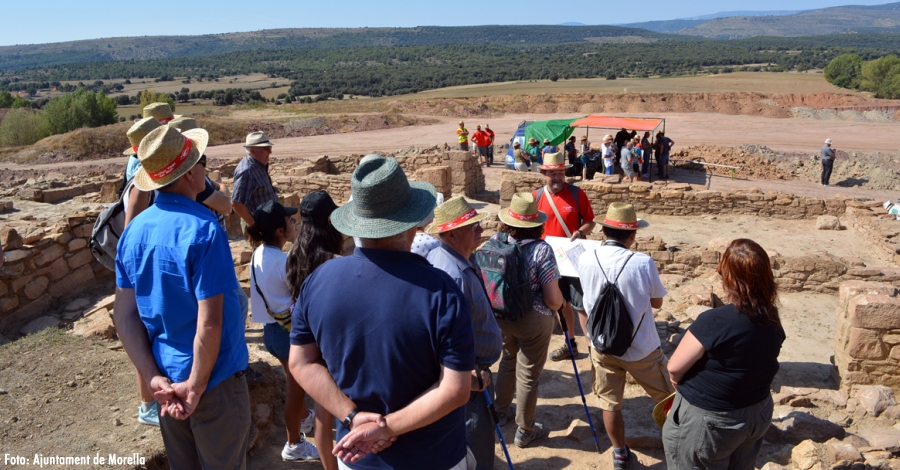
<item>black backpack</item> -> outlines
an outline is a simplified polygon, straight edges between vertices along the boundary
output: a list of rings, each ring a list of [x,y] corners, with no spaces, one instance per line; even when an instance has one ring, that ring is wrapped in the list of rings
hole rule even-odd
[[[119,200],[107,206],[98,216],[94,224],[88,243],[89,248],[97,261],[108,269],[115,272],[116,268],[117,244],[124,230],[125,212],[124,194],[130,191],[133,186],[133,177],[125,186]],[[150,193],[150,206],[154,202],[155,191]]]
[[[631,345],[643,320],[643,315],[636,329],[627,310],[627,306],[616,284],[619,276],[634,253],[630,254],[626,260],[621,271],[611,283],[601,265],[600,270],[608,282],[600,294],[594,310],[590,314],[587,327],[591,334],[592,346],[600,352],[606,354],[621,356],[625,354]],[[595,257],[600,265],[595,251]]]
[[[484,283],[495,317],[502,320],[515,321],[533,309],[533,298],[527,260],[518,243],[509,243],[507,233],[500,232],[494,237],[490,238],[484,246],[476,251],[475,258],[481,270]]]

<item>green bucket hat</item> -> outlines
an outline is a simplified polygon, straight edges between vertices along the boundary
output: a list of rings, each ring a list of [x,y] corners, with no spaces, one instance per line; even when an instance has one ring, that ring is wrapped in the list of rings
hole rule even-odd
[[[335,210],[331,216],[331,223],[340,232],[349,236],[371,239],[387,238],[415,227],[434,210],[436,201],[436,190],[432,184],[424,182],[409,182],[401,167],[394,158],[380,158],[362,163],[353,173],[351,180],[352,200]]]

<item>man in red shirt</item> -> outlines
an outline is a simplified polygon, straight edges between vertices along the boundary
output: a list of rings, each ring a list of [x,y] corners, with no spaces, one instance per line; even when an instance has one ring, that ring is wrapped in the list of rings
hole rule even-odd
[[[484,132],[489,137],[488,152],[488,167],[494,163],[493,159],[494,153],[494,145],[495,133],[490,129],[489,124],[485,124]]]
[[[481,125],[476,125],[476,132],[472,135],[471,140],[476,144],[477,154],[480,163],[490,166],[490,162],[488,159],[488,147],[491,141],[490,136],[481,129]]]
[[[548,219],[544,226],[544,236],[566,237],[572,240],[585,239],[595,226],[593,209],[584,191],[577,187],[566,182],[565,170],[573,165],[567,163],[563,152],[545,154],[541,172],[545,176],[546,185],[533,193],[538,204],[538,210],[547,214]],[[562,309],[567,325],[573,353],[577,354],[577,344],[575,340],[575,323],[573,308],[579,312],[579,320],[583,331],[586,331],[587,314],[584,310],[583,293],[579,279],[575,277],[562,277],[558,283],[565,301]],[[550,353],[550,359],[554,361],[564,360],[571,357],[568,348],[564,345]]]

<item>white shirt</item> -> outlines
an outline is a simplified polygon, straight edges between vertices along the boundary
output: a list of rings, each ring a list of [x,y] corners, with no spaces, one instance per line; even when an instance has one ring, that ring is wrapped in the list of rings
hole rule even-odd
[[[294,303],[290,293],[290,288],[287,282],[286,268],[287,254],[273,246],[262,244],[254,252],[251,267],[254,271],[252,279],[257,282],[270,309],[276,314],[286,310]],[[274,323],[275,321],[266,310],[266,305],[256,288],[255,284],[251,282],[250,290],[251,302],[251,320],[258,323]]]
[[[611,282],[619,275],[617,286],[623,297],[634,326],[638,328],[631,346],[620,359],[630,362],[641,360],[661,346],[655,325],[655,319],[650,302],[650,298],[663,298],[667,292],[661,282],[655,262],[647,254],[635,253],[625,266],[625,261],[632,252],[621,247],[603,246],[583,253],[578,258],[578,270],[584,294],[584,305],[590,319],[602,290],[607,283],[599,265]]]

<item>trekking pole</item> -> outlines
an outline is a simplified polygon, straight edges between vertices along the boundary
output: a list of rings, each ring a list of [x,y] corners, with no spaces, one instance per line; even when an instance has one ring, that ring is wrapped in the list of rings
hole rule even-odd
[[[499,424],[499,419],[495,408],[490,396],[489,390],[485,386],[484,394],[488,408],[488,412],[491,420],[494,425],[500,440],[501,446],[503,450],[510,470],[514,470],[514,468]]]
[[[602,454],[597,437],[587,405],[585,396],[577,367],[574,353],[571,344],[567,328],[567,324],[561,310],[557,311],[561,326],[564,333],[565,339],[573,366],[574,371],[581,397],[584,409],[594,441],[597,452]]]

